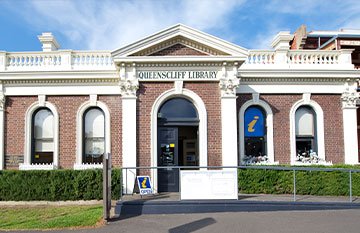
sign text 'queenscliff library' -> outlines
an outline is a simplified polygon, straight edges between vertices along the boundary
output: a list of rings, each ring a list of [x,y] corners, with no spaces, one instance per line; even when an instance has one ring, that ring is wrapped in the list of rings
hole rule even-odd
[[[139,80],[145,80],[149,81],[154,80],[207,80],[217,80],[218,71],[138,71],[137,74]]]

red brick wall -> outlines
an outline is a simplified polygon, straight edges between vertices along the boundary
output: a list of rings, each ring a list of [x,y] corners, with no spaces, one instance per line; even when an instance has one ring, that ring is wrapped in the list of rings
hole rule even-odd
[[[325,147],[326,160],[335,163],[344,163],[344,149],[343,140],[342,111],[341,104],[339,95],[311,95],[311,99],[317,102],[322,108],[324,113]],[[260,99],[268,103],[272,109],[273,113],[274,151],[275,157],[275,161],[278,161],[282,164],[286,164],[290,163],[290,128],[289,115],[291,107],[299,100],[302,99],[302,95],[267,95],[260,95]],[[252,98],[251,95],[239,95],[237,101],[238,113],[241,106],[248,100]]]
[[[154,103],[158,96],[167,90],[172,89],[175,85],[171,82],[156,83],[148,82],[141,82],[140,85],[137,106],[137,154],[138,166],[150,166],[151,162],[151,111]],[[190,82],[184,82],[184,88],[190,89],[200,96],[204,102],[206,107],[208,120],[208,165],[221,165],[222,158],[221,157],[221,126],[220,97],[218,83]]]
[[[340,95],[317,95],[313,94],[315,95],[311,95],[311,99],[317,102],[321,107],[324,113],[324,128],[325,134],[324,138],[325,142],[325,150],[326,160],[335,163],[345,163],[344,152],[343,122],[342,105]]]
[[[5,137],[4,138],[5,165],[5,169],[18,169],[18,164],[23,162],[24,158],[25,132],[25,113],[29,106],[37,100],[37,97],[29,96],[24,96],[22,97],[6,97],[5,113],[4,132]]]
[[[205,56],[208,55],[202,52],[185,46],[181,44],[177,44],[163,50],[156,52],[148,56],[151,56],[192,56]]]
[[[57,108],[59,116],[59,164],[60,168],[72,168],[76,160],[76,115],[80,105],[90,98],[87,96],[48,96],[47,101],[53,104]],[[8,97],[6,104],[5,138],[5,151],[6,157],[13,158],[21,157],[21,161],[16,161],[18,163],[23,161],[25,138],[25,128],[24,121],[26,111],[31,104],[37,101],[37,97]],[[112,143],[113,165],[117,167],[121,166],[121,137],[121,96],[99,96],[99,100],[104,102],[109,108],[111,119],[111,133]],[[15,168],[19,166],[16,164],[9,165],[8,168],[14,167]]]

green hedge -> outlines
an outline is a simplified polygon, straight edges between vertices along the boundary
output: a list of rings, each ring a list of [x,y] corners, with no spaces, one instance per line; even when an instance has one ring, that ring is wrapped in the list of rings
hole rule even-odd
[[[72,200],[98,200],[102,199],[102,169],[96,169],[94,170],[62,170],[40,171],[16,171],[10,170],[0,171],[0,201],[21,201],[44,200],[49,201]],[[112,199],[119,199],[120,193],[120,169],[112,169]]]
[[[240,193],[253,194],[257,194],[261,193],[266,194],[293,194],[293,171],[284,171],[249,169],[239,169],[238,186]],[[318,195],[341,196],[349,195],[349,172],[331,171],[332,172],[318,171],[296,171],[296,193],[302,195]],[[352,173],[352,195],[356,196],[360,196],[360,173]],[[347,168],[360,169],[360,166],[336,166]]]

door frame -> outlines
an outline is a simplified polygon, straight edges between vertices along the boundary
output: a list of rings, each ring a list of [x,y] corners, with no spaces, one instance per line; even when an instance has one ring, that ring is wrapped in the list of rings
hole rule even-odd
[[[151,167],[157,167],[158,139],[157,131],[158,126],[157,121],[157,114],[159,110],[163,103],[169,99],[177,97],[188,99],[189,101],[193,103],[198,113],[199,121],[199,133],[198,137],[199,149],[199,166],[208,166],[207,147],[207,113],[205,105],[203,101],[197,94],[190,90],[184,88],[180,91],[174,88],[162,93],[154,102],[151,113]],[[154,192],[157,192],[158,188],[157,186],[158,182],[157,172],[152,172],[152,184],[154,188]]]

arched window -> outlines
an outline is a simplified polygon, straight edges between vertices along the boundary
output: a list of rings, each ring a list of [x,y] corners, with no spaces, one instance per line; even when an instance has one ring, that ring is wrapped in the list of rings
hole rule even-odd
[[[194,106],[193,103],[188,100],[184,98],[173,98],[168,100],[163,104],[159,110],[158,115],[158,123],[161,124],[172,124],[172,122],[177,122],[178,125],[181,122],[193,122],[197,124],[197,122],[199,122],[197,111]]]
[[[83,120],[83,125],[84,123],[83,130],[83,159],[82,163],[88,164],[91,163],[102,163],[103,159],[103,155],[105,152],[105,121],[104,112],[99,108],[90,108],[84,113]]]
[[[261,162],[268,162],[267,149],[267,140],[266,119],[266,115],[264,110],[259,106],[251,106],[246,109],[244,116],[244,141],[245,155],[242,161],[246,164]]]
[[[296,110],[295,117],[295,127],[296,143],[296,147],[297,159],[303,160],[303,158],[307,158],[317,153],[316,134],[317,130],[316,129],[316,115],[314,110],[309,106],[301,106]]]
[[[32,149],[31,164],[52,164],[54,160],[53,156],[54,154],[54,117],[51,111],[47,108],[40,108],[34,112],[32,120]]]

